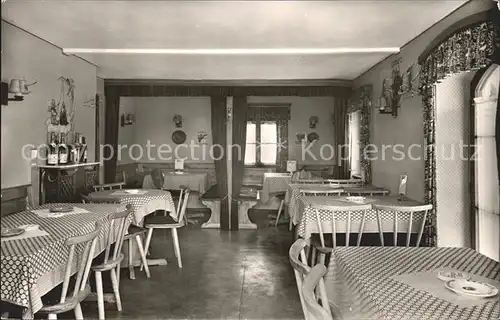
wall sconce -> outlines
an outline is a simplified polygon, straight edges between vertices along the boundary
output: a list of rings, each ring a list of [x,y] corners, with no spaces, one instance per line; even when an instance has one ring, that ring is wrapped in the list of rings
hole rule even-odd
[[[183,123],[183,119],[181,115],[174,115],[173,119],[174,125],[175,123],[175,128],[182,128]]]
[[[123,127],[127,125],[132,125],[135,121],[135,119],[134,114],[130,113],[126,114],[122,114],[121,117],[121,127]]]
[[[318,121],[318,117],[316,116],[311,116],[309,119],[309,128],[314,129],[315,129]]]
[[[28,88],[28,87],[33,85],[37,83],[36,80],[34,83],[28,84],[26,80],[12,79],[9,86],[7,83],[2,82],[1,87],[2,97],[1,99],[2,105],[8,105],[8,101],[24,101],[24,96],[31,93]],[[14,94],[14,98],[9,98],[7,94]]]

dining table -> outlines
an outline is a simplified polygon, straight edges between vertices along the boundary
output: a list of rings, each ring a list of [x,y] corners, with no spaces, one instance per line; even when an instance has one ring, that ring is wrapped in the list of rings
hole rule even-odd
[[[268,172],[264,174],[262,188],[260,195],[260,199],[262,203],[266,203],[270,199],[273,194],[286,191],[288,186],[291,182],[292,175],[289,173],[284,173]]]
[[[287,187],[285,196],[284,203],[291,218],[297,216],[297,212],[299,209],[299,201],[301,194],[301,190],[314,190],[318,191],[322,190],[326,191],[335,190],[342,190],[342,194],[353,193],[359,193],[368,194],[372,192],[383,191],[387,191],[383,188],[378,187],[371,185],[367,185],[352,187],[348,187],[340,185],[302,184],[291,184]]]
[[[187,187],[193,192],[197,192],[202,195],[207,192],[210,187],[209,180],[209,176],[207,172],[194,172],[184,171],[182,172],[164,172],[164,182],[162,188],[166,190],[179,190],[183,187]],[[153,181],[151,175],[147,174],[144,178],[142,186],[143,189],[156,189],[156,186]]]
[[[345,207],[360,204],[349,200],[349,197],[344,196],[299,196],[297,204],[297,208],[292,211],[293,215],[291,215],[292,223],[297,226],[297,235],[302,238],[306,239],[310,238],[312,234],[319,233],[318,220],[316,216],[316,210],[318,211],[323,233],[332,233],[332,217],[335,216],[336,226],[336,231],[340,233],[345,232],[346,226],[347,214],[335,214],[334,207]],[[423,205],[420,202],[407,198],[401,202],[399,196],[367,196],[361,204],[369,204],[372,208],[367,210],[363,229],[363,233],[379,233],[379,227],[376,212],[373,208],[374,204],[390,206],[412,206]],[[393,232],[394,228],[394,213],[389,211],[381,210],[379,213],[381,220],[381,227],[383,232]],[[351,232],[358,232],[361,222],[362,216],[362,212],[354,210],[351,214],[351,219],[350,228]],[[423,212],[415,212],[413,216],[412,232],[418,232],[421,223],[424,217]],[[398,230],[406,230],[408,224],[409,214],[404,214],[400,213],[398,219]]]
[[[126,205],[129,204],[132,206],[134,220],[132,224],[139,226],[143,226],[145,217],[157,210],[163,210],[169,213],[173,219],[177,219],[175,204],[169,191],[154,189],[116,189],[114,190],[108,190],[91,192],[87,197],[90,201],[98,203],[114,202]]]
[[[43,307],[42,296],[49,292],[63,281],[70,248],[64,242],[69,238],[86,234],[94,231],[97,222],[101,223],[101,231],[97,238],[94,256],[95,257],[105,250],[106,242],[112,224],[109,216],[113,213],[125,210],[126,206],[122,204],[73,204],[51,203],[28,210],[2,217],[1,222],[1,228],[16,228],[29,225],[37,225],[37,229],[28,229],[21,235],[1,238],[1,257],[0,262],[1,292],[1,300],[23,307],[23,318],[32,319],[34,314]],[[70,212],[56,215],[51,214],[50,209],[69,205],[73,208]],[[113,232],[118,232],[118,224]],[[72,275],[77,271],[75,266]]]
[[[486,283],[500,290],[500,264],[470,248],[444,247],[338,247],[333,249],[325,278],[326,293],[329,301],[341,315],[343,319],[427,319],[431,320],[452,319],[456,320],[487,319],[500,319],[500,300],[498,296],[481,298],[458,294],[445,287],[445,282],[438,277],[439,272],[461,272],[474,281]]]

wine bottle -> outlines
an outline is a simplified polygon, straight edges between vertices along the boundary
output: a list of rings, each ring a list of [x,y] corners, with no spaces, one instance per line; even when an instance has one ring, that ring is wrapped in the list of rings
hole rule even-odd
[[[46,160],[48,165],[57,165],[58,161],[58,153],[56,141],[56,137],[54,133],[50,133],[50,140],[47,149],[47,160]]]
[[[73,156],[75,164],[80,162],[80,151],[81,147],[80,140],[80,135],[79,133],[75,133],[75,139],[73,149]]]
[[[80,141],[81,139],[79,154],[80,159],[79,162],[84,163],[86,162],[87,154],[87,147],[85,139],[85,137],[81,136],[80,137]]]
[[[66,144],[65,134],[61,132],[60,137],[60,142],[58,146],[59,156],[59,164],[62,165],[66,165],[68,162],[68,148]]]
[[[83,137],[83,143],[85,147],[84,146],[83,157],[83,162],[86,163],[87,163],[88,151],[87,145],[85,139],[85,137]]]

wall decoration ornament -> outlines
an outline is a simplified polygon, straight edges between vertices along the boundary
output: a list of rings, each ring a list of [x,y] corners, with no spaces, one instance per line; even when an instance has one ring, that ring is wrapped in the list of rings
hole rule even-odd
[[[311,116],[309,119],[309,128],[314,129],[315,129],[318,122],[318,117],[316,116]]]
[[[296,143],[299,144],[300,144],[306,141],[306,136],[308,135],[304,132],[298,132],[300,133],[296,133]]]
[[[174,115],[173,120],[175,127],[176,128],[182,128],[183,123],[183,119],[181,115]]]
[[[74,101],[75,94],[74,92],[76,87],[73,79],[63,77],[59,77],[58,80],[61,81],[61,88],[59,100],[51,99],[48,103],[48,116],[46,123],[48,133],[55,133],[67,135],[74,132],[74,116],[76,107]]]
[[[180,145],[178,144],[182,144],[185,142],[187,137],[185,132],[181,130],[177,130],[173,132],[172,136],[172,140],[175,144]]]
[[[372,101],[373,87],[371,84],[362,86],[356,90],[350,100],[348,107],[348,113],[359,111],[361,112],[360,137],[359,136],[360,141],[359,145],[360,149],[360,158],[362,174],[365,183],[370,184],[372,180],[371,162],[370,158],[371,156],[369,148],[370,146],[370,133],[371,113]]]
[[[499,53],[498,42],[500,38],[500,28],[498,24],[494,24],[494,19],[476,22],[460,28],[430,50],[419,57],[419,63],[421,67],[419,91],[423,101],[424,143],[424,158],[425,168],[424,172],[425,202],[433,205],[433,209],[428,216],[424,231],[424,246],[437,246],[437,224],[436,214],[437,210],[436,193],[436,172],[435,135],[436,107],[434,103],[435,91],[435,84],[452,75],[461,72],[478,70],[491,64]]]
[[[197,142],[200,144],[206,144],[207,142],[208,133],[207,133],[203,131],[199,131],[197,134]]]

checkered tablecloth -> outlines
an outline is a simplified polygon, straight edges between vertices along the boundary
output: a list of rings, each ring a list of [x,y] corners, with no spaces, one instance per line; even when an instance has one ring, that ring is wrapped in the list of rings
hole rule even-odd
[[[163,188],[169,190],[180,190],[180,186],[186,186],[192,191],[197,192],[200,194],[204,194],[210,187],[208,173],[198,172],[200,173],[190,172],[185,172],[177,174],[170,172],[165,173],[165,178]],[[145,189],[154,189],[156,188],[150,175],[149,174],[144,177],[142,188]]]
[[[74,204],[75,207],[86,209],[89,213],[71,214],[56,218],[43,218],[32,212],[24,211],[1,218],[1,228],[13,228],[23,225],[34,224],[39,225],[40,230],[46,231],[49,236],[34,237],[8,241],[2,241],[1,248],[1,300],[15,304],[25,308],[24,313],[27,318],[33,318],[33,314],[43,307],[41,297],[63,281],[66,263],[69,253],[69,249],[65,244],[66,239],[92,232],[98,220],[102,223],[101,232],[96,243],[95,256],[104,250],[111,223],[108,217],[111,213],[125,210],[125,206],[118,204]],[[61,204],[54,203],[44,205],[39,208],[48,208],[60,206]]]
[[[265,173],[264,176],[262,189],[260,197],[263,203],[267,202],[270,198],[271,194],[279,192],[285,192],[287,189],[291,181],[291,175],[287,173]]]
[[[436,296],[426,290],[419,290],[406,283],[393,279],[394,276],[434,270],[444,268],[453,268],[460,271],[498,281],[500,280],[500,264],[468,248],[415,248],[393,247],[337,247],[333,252],[325,279],[328,299],[339,307],[344,319],[433,319],[437,320],[448,319],[456,320],[463,319],[500,319],[500,302],[498,298],[489,299],[486,303],[470,307],[464,307]],[[435,281],[441,281],[436,276]]]
[[[328,197],[318,196],[300,196],[297,205],[297,209],[294,216],[290,218],[298,228],[297,232],[300,237],[306,239],[310,238],[312,233],[319,233],[319,229],[314,206],[350,206],[355,204],[348,202],[345,196],[332,196]],[[322,229],[324,233],[332,233],[332,217],[335,217],[337,232],[342,233],[346,230],[347,213],[340,214],[332,210],[320,209],[319,212]],[[422,205],[418,202],[413,200],[407,200],[403,202],[398,202],[398,197],[394,196],[370,196],[365,198],[369,204],[408,206]],[[368,210],[365,218],[364,233],[378,233],[379,230],[375,210]],[[394,213],[381,210],[381,223],[383,232],[392,232],[394,227]],[[351,213],[350,233],[356,233],[359,231],[362,216],[362,212],[356,211]],[[406,232],[408,223],[409,213],[398,213],[398,230],[405,230],[401,232]],[[418,232],[420,224],[423,218],[423,213],[419,212],[413,214],[412,232]]]
[[[300,197],[300,190],[306,189],[323,190],[330,190],[334,187],[328,185],[308,184],[290,184],[286,190],[285,203],[287,207],[288,212],[294,223],[297,224],[299,220],[293,218],[298,216],[299,205],[298,201]],[[383,190],[381,188],[369,185],[361,187],[344,187],[340,185],[339,188],[343,189],[343,194],[347,194],[349,192],[367,192]]]
[[[163,210],[168,211],[172,218],[177,219],[175,205],[170,192],[162,190],[152,189],[147,189],[145,194],[114,194],[122,190],[108,190],[89,193],[88,198],[94,202],[105,202],[114,201],[118,203],[126,205],[128,204],[132,205],[132,209],[134,212],[134,219],[133,223],[138,226],[142,226],[143,224],[144,217],[157,210]]]
[[[174,190],[179,190],[181,186],[186,186],[192,191],[198,192],[203,195],[209,188],[208,173],[203,173],[183,172],[182,174],[166,173],[165,177],[164,188]]]

